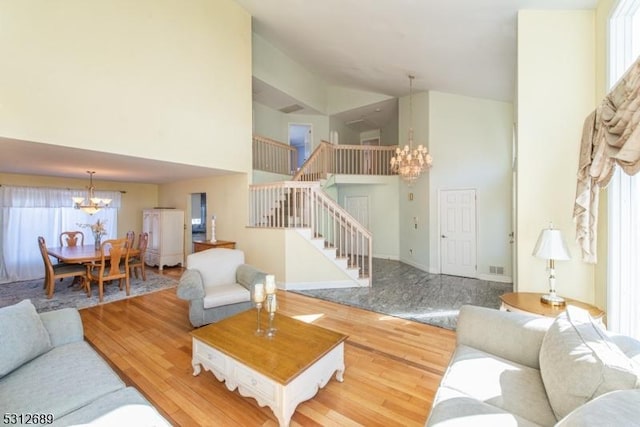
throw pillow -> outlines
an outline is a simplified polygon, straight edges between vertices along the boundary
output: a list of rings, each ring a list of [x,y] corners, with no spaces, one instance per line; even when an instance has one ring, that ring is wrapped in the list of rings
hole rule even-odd
[[[30,300],[24,300],[19,303],[8,307],[0,308],[0,379],[18,367],[43,353],[49,351],[52,347],[49,335],[36,310]]]
[[[615,390],[638,388],[640,384],[640,368],[623,353],[611,340],[601,326],[594,323],[587,311],[570,305],[565,312],[557,317],[543,338],[540,353],[540,371],[549,401],[557,419],[560,420],[576,408],[602,394]]]

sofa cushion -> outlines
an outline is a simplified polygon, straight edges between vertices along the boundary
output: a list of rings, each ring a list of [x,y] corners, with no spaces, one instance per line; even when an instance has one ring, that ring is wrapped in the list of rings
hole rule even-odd
[[[136,389],[129,387],[108,394],[57,420],[52,425],[56,427],[85,425],[98,426],[123,426],[134,425],[138,427],[155,426],[171,426],[146,399]]]
[[[206,287],[205,291],[204,304],[205,309],[243,302],[247,302],[250,301],[251,297],[249,290],[238,284],[234,283],[230,284]]]
[[[205,288],[225,284],[231,284],[236,283],[236,270],[238,266],[244,263],[244,252],[240,250],[236,250],[223,248],[214,248],[188,255],[187,260],[187,268],[197,270],[200,272],[203,282]]]
[[[0,379],[0,400],[3,411],[15,413],[35,413],[54,414],[54,420],[80,408],[104,395],[125,387],[124,383],[98,354],[84,340],[56,347],[34,359]]]
[[[39,316],[30,300],[24,300],[16,304],[0,309],[0,356],[0,378],[34,358],[50,350],[52,346],[49,335]]]
[[[431,427],[466,427],[470,426],[531,427],[538,427],[539,425],[512,413],[469,396],[456,390],[451,389],[447,387],[440,387],[434,400],[434,404],[428,419],[426,426]]]
[[[548,401],[539,371],[533,368],[513,362],[471,347],[463,345],[458,345],[440,386],[455,390],[470,398],[507,412],[536,424],[545,425],[553,425],[556,421]]]
[[[627,426],[638,425],[638,408],[640,408],[640,390],[635,389],[631,390],[621,390],[610,392],[600,396],[581,406],[576,409],[559,422],[555,427],[582,427],[586,425],[601,426]]]
[[[541,346],[540,357],[541,374],[548,397],[557,419],[559,420],[581,405],[602,394],[615,390],[637,388],[640,384],[639,380],[640,368],[619,349],[600,326],[594,323],[587,311],[570,305],[566,311],[557,317],[545,335]]]

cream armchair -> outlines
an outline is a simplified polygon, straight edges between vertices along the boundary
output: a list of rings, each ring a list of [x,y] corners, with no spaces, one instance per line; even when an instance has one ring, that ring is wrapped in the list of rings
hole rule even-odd
[[[249,265],[244,263],[244,254],[241,250],[218,248],[214,248],[188,255],[186,263],[187,267],[180,280],[177,290],[177,297],[189,301],[189,318],[192,325],[197,327],[218,321],[252,307],[251,297],[255,284],[265,282],[265,273]]]

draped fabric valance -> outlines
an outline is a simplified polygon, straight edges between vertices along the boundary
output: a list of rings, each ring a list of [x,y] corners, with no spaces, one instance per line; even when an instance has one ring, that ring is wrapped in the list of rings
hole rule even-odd
[[[73,207],[72,197],[87,197],[87,190],[71,189],[49,188],[27,187],[10,186],[2,185],[0,188],[0,208],[6,207],[33,208],[50,208]],[[118,191],[96,191],[94,193],[95,197],[102,198],[108,198],[112,200],[109,206],[112,208],[120,208],[121,204],[121,193]]]
[[[640,57],[627,71],[596,109],[585,120],[582,137],[577,178],[576,200],[574,206],[574,220],[576,224],[576,240],[581,248],[583,262],[593,263],[597,262],[597,220],[600,189],[606,187],[612,177],[616,164],[626,173],[634,176],[640,169]]]

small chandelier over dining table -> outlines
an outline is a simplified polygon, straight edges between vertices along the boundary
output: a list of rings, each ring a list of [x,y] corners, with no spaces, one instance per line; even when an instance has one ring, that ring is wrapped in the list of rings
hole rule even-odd
[[[415,76],[409,74],[409,84],[410,88],[409,101],[410,126],[408,132],[408,144],[402,148],[397,147],[395,153],[390,162],[392,172],[396,173],[405,181],[410,185],[426,170],[432,165],[432,158],[426,147],[421,144],[415,149],[413,147],[414,134],[413,125],[413,112],[412,93],[413,81]]]
[[[101,198],[95,197],[94,192],[95,188],[92,181],[92,178],[96,171],[86,171],[90,176],[90,182],[87,188],[88,192],[86,199],[82,197],[72,197],[75,209],[80,209],[89,214],[92,215],[98,212],[102,209],[108,207],[112,200],[107,198],[103,199]]]

